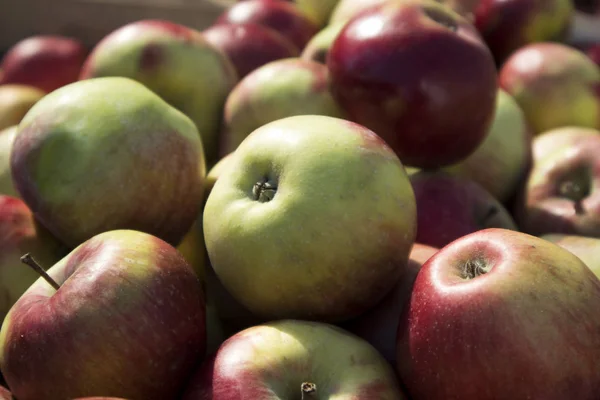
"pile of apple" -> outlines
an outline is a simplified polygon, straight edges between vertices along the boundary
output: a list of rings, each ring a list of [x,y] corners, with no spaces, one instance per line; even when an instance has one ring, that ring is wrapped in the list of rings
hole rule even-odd
[[[202,31],[163,20],[142,20],[120,27],[89,50],[73,37],[35,36],[15,44],[0,62],[0,385],[0,400],[152,399],[215,400],[500,400],[600,400],[600,67],[590,58],[597,43],[577,44],[569,33],[580,10],[600,13],[598,3],[564,0],[246,0],[233,3],[212,26]]]

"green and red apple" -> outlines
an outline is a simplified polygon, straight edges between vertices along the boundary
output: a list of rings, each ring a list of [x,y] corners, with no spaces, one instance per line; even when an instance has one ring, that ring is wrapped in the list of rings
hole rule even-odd
[[[0,85],[0,130],[19,124],[22,119],[35,103],[37,103],[46,93],[32,86],[15,84]]]
[[[326,64],[329,51],[334,41],[345,26],[345,23],[336,23],[327,26],[317,33],[305,47],[301,55],[302,59],[314,61],[324,64]]]
[[[18,125],[14,125],[14,126],[0,130],[0,195],[7,195],[15,197],[18,197],[19,195],[14,185],[12,178],[10,166],[10,156],[14,140],[18,129]]]
[[[358,316],[378,303],[402,277],[415,236],[416,214],[414,195],[403,165],[390,147],[375,133],[360,125],[333,117],[309,115],[289,117],[269,123],[254,131],[241,143],[210,193],[204,211],[204,233],[210,261],[218,278],[235,299],[257,316],[270,319],[293,318],[337,322]]]
[[[569,251],[581,259],[600,280],[600,238],[595,238],[575,235],[553,234],[542,235],[543,239],[550,241]]]

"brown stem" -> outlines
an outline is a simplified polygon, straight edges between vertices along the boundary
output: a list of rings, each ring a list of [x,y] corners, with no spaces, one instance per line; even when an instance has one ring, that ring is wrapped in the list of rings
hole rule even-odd
[[[32,257],[29,252],[21,257],[21,262],[27,265],[33,269],[37,273],[41,276],[56,290],[57,290],[61,287],[53,278],[49,276],[44,268]]]
[[[302,395],[301,400],[304,400],[317,399],[317,389],[316,384],[309,382],[305,382],[301,384],[301,393]]]

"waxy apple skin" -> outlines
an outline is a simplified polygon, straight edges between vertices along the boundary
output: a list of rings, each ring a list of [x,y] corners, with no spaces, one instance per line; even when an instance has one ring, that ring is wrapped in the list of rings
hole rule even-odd
[[[32,285],[11,310],[0,332],[0,366],[15,398],[26,400],[42,399],[53,400],[99,395],[139,399],[159,399],[176,398],[198,359],[203,357],[206,345],[205,310],[202,286],[195,273],[174,248],[156,237],[136,231],[119,230],[100,234],[81,245],[47,271],[61,287],[56,292],[42,277]]]
[[[345,330],[328,324],[295,320],[284,320],[249,328],[228,339],[220,348],[215,357],[206,361],[195,375],[182,400],[198,400],[207,399],[218,400],[249,399],[272,400],[301,398],[301,385],[306,381],[317,385],[312,397],[319,399],[354,400],[405,400],[392,368],[370,344]]]
[[[337,322],[357,316],[376,304],[401,278],[414,240],[416,217],[414,195],[401,162],[391,149],[373,132],[357,124],[337,118],[313,115],[289,117],[267,124],[251,133],[233,154],[231,162],[216,182],[208,198],[204,211],[204,231],[210,262],[223,285],[239,302],[257,316],[271,319],[290,318]]]
[[[400,378],[412,399],[441,399],[482,400],[495,399],[596,400],[600,391],[600,315],[597,310],[600,299],[600,280],[573,254],[545,240],[521,233],[499,229],[490,229],[466,236],[443,248],[424,264],[416,280],[407,312],[401,320],[398,332],[397,365]]]
[[[133,229],[153,234],[176,246],[190,228],[201,207],[202,195],[202,182],[205,172],[203,148],[197,130],[192,121],[141,84],[128,78],[108,77],[76,82],[55,91],[36,104],[21,123],[11,153],[11,172],[17,190],[39,221],[61,241],[73,248],[95,235],[113,229]]]
[[[535,43],[519,49],[503,64],[499,74],[500,87],[513,96],[524,112],[530,126],[535,134],[567,126],[579,126],[600,129],[600,68],[582,52],[574,48],[556,43]]]
[[[595,238],[575,235],[553,234],[542,235],[543,239],[550,241],[569,251],[581,259],[600,280],[600,238]]]
[[[422,168],[436,168],[456,163],[471,155],[484,139],[493,119],[497,89],[497,74],[493,57],[475,29],[468,21],[445,6],[431,1],[403,1],[385,3],[362,12],[348,23],[337,37],[329,51],[327,63],[331,76],[332,93],[352,120],[374,131],[390,145],[406,165]]]

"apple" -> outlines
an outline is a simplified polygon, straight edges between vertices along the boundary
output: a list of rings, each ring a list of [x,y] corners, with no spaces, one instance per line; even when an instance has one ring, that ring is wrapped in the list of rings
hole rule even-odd
[[[388,143],[406,165],[422,168],[436,168],[454,164],[468,157],[482,143],[493,120],[497,90],[497,74],[492,56],[473,26],[465,19],[445,6],[429,0],[408,0],[401,2],[390,2],[366,10],[348,22],[334,41],[328,56],[332,93],[352,120],[374,131]]]
[[[278,32],[288,39],[301,51],[308,42],[319,30],[319,25],[314,22],[300,11],[296,5],[285,1],[271,0],[246,0],[232,5],[217,18],[216,24],[237,24],[254,23],[268,27]]]
[[[204,39],[227,56],[233,64],[240,79],[261,66],[275,60],[299,56],[299,49],[289,40],[278,32],[267,27],[256,24],[249,23],[245,24],[221,24],[212,26],[202,32]]]
[[[0,400],[13,400],[13,398],[10,392],[5,388],[1,386],[0,387]]]
[[[332,13],[339,0],[287,0],[293,2],[298,8],[302,12],[310,18],[314,22],[319,26],[323,26],[327,24]]]
[[[18,129],[18,125],[16,125],[0,131],[0,195],[9,195],[15,197],[19,196],[13,183],[10,167],[10,154],[15,137]]]
[[[588,48],[586,52],[586,54],[594,63],[600,67],[600,43],[596,43]]]
[[[411,399],[444,399],[479,400],[496,399],[597,400],[600,387],[600,314],[597,309],[600,299],[600,280],[573,254],[550,242],[522,233],[501,229],[487,229],[461,238],[440,250],[424,264],[416,279],[407,311],[400,321],[397,346],[397,369]]]
[[[531,150],[532,136],[523,111],[513,98],[503,90],[499,89],[496,101],[494,119],[486,137],[479,147],[467,159],[443,169],[451,174],[473,180],[484,188],[500,202],[505,204],[517,191],[520,183],[527,174],[531,156]]]
[[[499,74],[500,86],[510,94],[522,108],[533,131],[538,134],[556,128],[567,126],[576,126],[600,128],[600,68],[582,52],[574,48],[557,43],[536,43],[522,48],[514,53],[503,66]]]
[[[440,248],[461,237],[474,232],[488,228],[502,228],[514,230],[518,230],[512,217],[502,204],[477,183],[468,179],[458,177],[439,171],[421,171],[410,176],[410,180],[415,195],[417,207],[417,231],[416,242]]]
[[[18,124],[33,105],[46,94],[35,87],[17,84],[7,84],[5,85],[0,85],[0,130],[2,130]]]
[[[581,259],[591,270],[600,280],[600,257],[598,256],[600,251],[600,239],[596,238],[573,235],[557,234],[548,234],[541,237],[544,239],[550,241],[569,251]]]
[[[256,129],[270,122],[287,117],[298,115],[322,115],[341,118],[345,115],[333,97],[329,88],[329,74],[326,66],[317,62],[298,58],[291,58],[271,62],[254,71],[241,81],[232,91],[225,104],[223,127],[220,150],[220,154],[224,155],[234,151],[245,138]]]
[[[367,342],[340,328],[323,323],[295,320],[282,320],[249,328],[228,339],[219,349],[215,356],[207,360],[196,372],[184,394],[182,400],[195,400],[208,399],[217,400],[248,399],[275,400],[280,399],[356,399],[401,400],[405,399],[393,370],[381,355]]]
[[[301,55],[302,59],[315,61],[323,64],[327,64],[327,56],[334,41],[345,26],[344,22],[335,24],[329,25],[316,34],[306,46]]]
[[[6,315],[14,304],[35,281],[39,276],[29,269],[23,266],[20,259],[23,254],[30,252],[36,255],[36,258],[46,265],[53,265],[68,253],[68,249],[56,239],[42,226],[35,220],[31,211],[21,199],[0,195],[0,327]]]
[[[292,318],[338,322],[358,316],[379,302],[401,278],[414,240],[416,221],[414,196],[406,173],[399,159],[380,137],[364,127],[345,120],[324,116],[309,115],[289,117],[266,124],[249,135],[236,150],[228,166],[216,182],[208,198],[204,211],[204,233],[210,261],[218,278],[235,299],[255,315],[269,319]]]
[[[399,319],[411,296],[413,284],[421,267],[438,249],[423,244],[415,243],[411,251],[407,267],[407,274],[382,301],[362,315],[342,325],[346,329],[364,339],[377,349],[391,365],[396,365],[396,335]]]
[[[558,233],[596,237],[600,236],[600,191],[597,190],[600,178],[600,132],[590,129],[562,128],[547,132],[535,138],[533,145],[534,164],[520,198],[519,206],[516,213],[517,222],[523,231],[537,236],[550,233]]]
[[[19,41],[7,51],[0,63],[3,72],[0,77],[0,84],[21,84],[35,87],[47,93],[78,80],[80,70],[87,54],[87,49],[78,39],[55,35],[36,35]]]
[[[192,121],[143,85],[131,79],[119,77],[105,77],[76,82],[57,90],[43,98],[27,115],[21,123],[11,151],[11,172],[16,188],[37,219],[59,239],[72,248],[99,233],[115,229],[135,229],[152,234],[174,245],[178,244],[189,230],[201,208],[202,184],[205,173],[203,150],[198,132]]]
[[[200,32],[171,22],[158,20],[143,20],[128,24],[109,34],[94,48],[84,65],[81,78],[86,79],[97,77],[118,76],[130,78],[140,82],[192,119],[196,125],[201,136],[208,164],[216,161],[219,129],[223,106],[227,95],[237,82],[237,76],[234,68],[229,59],[205,40]]]
[[[133,230],[116,230],[99,234],[79,246],[47,271],[26,256],[23,260],[47,277],[37,280],[11,309],[0,331],[0,367],[15,397],[21,400],[39,399],[52,400],[101,395],[137,399],[159,399],[176,398],[189,378],[196,361],[204,355],[206,343],[204,294],[200,281],[190,266],[172,246],[152,235]]]

